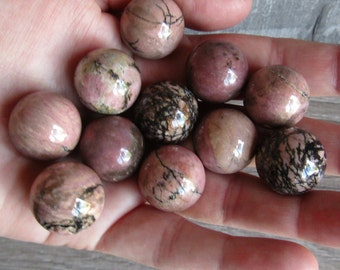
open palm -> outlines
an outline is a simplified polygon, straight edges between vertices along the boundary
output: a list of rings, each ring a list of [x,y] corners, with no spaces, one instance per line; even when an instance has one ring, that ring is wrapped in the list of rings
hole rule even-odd
[[[54,245],[65,245],[76,248],[94,249],[124,257],[159,268],[210,269],[226,268],[263,269],[316,269],[317,264],[312,254],[301,246],[288,242],[269,239],[233,237],[194,225],[183,217],[220,225],[227,225],[301,239],[336,247],[340,247],[340,194],[333,191],[314,191],[300,197],[287,197],[274,194],[255,177],[242,173],[225,176],[207,172],[207,185],[204,194],[196,205],[180,215],[165,213],[144,205],[134,179],[115,184],[104,183],[107,199],[103,215],[91,228],[73,236],[63,236],[47,232],[35,220],[30,210],[28,197],[31,184],[35,177],[46,164],[28,160],[17,154],[9,140],[7,128],[10,111],[19,98],[32,91],[40,90],[60,92],[80,106],[74,94],[73,75],[77,63],[88,51],[100,47],[112,47],[125,50],[119,36],[119,20],[111,14],[118,14],[128,1],[119,0],[55,1],[17,1],[5,0],[1,2],[0,29],[1,37],[0,48],[0,105],[1,111],[0,134],[0,213],[3,218],[0,227],[0,235],[16,239]],[[339,63],[340,48],[336,46],[299,41],[235,35],[220,36],[238,45],[248,58],[251,72],[260,67],[271,64],[284,64],[295,68],[305,76],[311,87],[313,95],[339,95]],[[187,26],[203,30],[224,28],[238,22],[248,14],[251,1],[224,0],[206,1],[177,0],[185,16]],[[178,50],[172,55],[162,60],[152,61],[136,58],[145,84],[164,79],[184,80],[184,61],[193,47],[206,36],[184,38]],[[340,175],[339,126],[305,118],[300,125],[312,132],[324,143],[328,156],[328,173]],[[228,16],[222,15],[223,9],[217,8],[224,5]]]

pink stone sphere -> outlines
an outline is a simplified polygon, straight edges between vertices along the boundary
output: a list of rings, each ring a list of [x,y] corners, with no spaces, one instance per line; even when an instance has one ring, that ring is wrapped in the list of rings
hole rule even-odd
[[[240,49],[231,43],[217,40],[207,40],[196,47],[189,56],[186,65],[186,72],[188,83],[197,97],[203,100],[212,102],[223,103],[239,95],[248,75],[248,63],[246,58]]]
[[[257,134],[255,126],[251,120],[243,113],[235,109],[224,108],[222,109],[216,109],[205,116],[196,128],[193,140],[195,150],[206,168],[213,172],[223,174],[229,174],[237,172],[241,170],[249,164],[253,158],[257,140]]]
[[[86,126],[80,142],[80,152],[85,163],[95,170],[102,180],[113,182],[124,180],[134,174],[138,167],[144,152],[144,143],[143,136],[134,123],[127,119],[119,116],[107,116],[96,120],[95,120]]]
[[[91,110],[103,114],[119,114],[130,108],[138,97],[141,87],[141,77],[140,72],[133,58],[119,50],[113,49],[105,49],[101,48],[93,51],[86,55],[79,63],[75,72],[75,87],[80,99],[85,106]]]
[[[9,121],[9,135],[16,149],[23,155],[34,159],[49,160],[66,156],[75,148],[79,140],[81,131],[81,120],[79,112],[75,106],[71,101],[56,93],[40,91],[32,93],[26,96],[19,101],[11,113]]]
[[[100,179],[94,171],[81,163],[72,161],[60,161],[44,169],[36,178],[31,188],[30,195],[30,201],[32,210],[35,217],[41,226],[50,231],[65,234],[74,234],[89,227],[98,219],[102,212],[104,206],[105,196],[104,189]]]
[[[164,211],[171,212],[179,212],[188,208],[197,202],[203,192],[205,184],[205,171],[203,165],[198,157],[191,151],[181,146],[175,145],[166,145],[152,152],[144,161],[139,172],[138,181],[141,192],[149,203],[155,207]]]
[[[267,127],[292,126],[298,123],[303,117],[308,109],[309,103],[310,90],[307,82],[303,76],[290,67],[278,65],[263,67],[253,74],[250,79],[245,92],[244,105],[248,114],[255,123]]]
[[[140,128],[144,136],[155,143],[178,143],[186,139],[190,134],[198,117],[198,104],[195,96],[186,86],[172,81],[161,81],[148,86],[144,89],[134,107],[134,115],[135,121]]]
[[[173,0],[132,0],[125,8],[120,20],[121,36],[126,45],[130,48],[132,52],[144,58],[159,59],[168,55],[179,45],[184,33],[184,19],[181,10]]]
[[[322,180],[324,174],[327,166],[326,152],[324,147],[320,141],[311,133],[300,128],[294,127],[285,127],[271,130],[263,140],[256,154],[255,162],[257,171],[261,179],[274,191],[280,194],[289,195],[297,195],[305,193],[316,187],[318,183]]]

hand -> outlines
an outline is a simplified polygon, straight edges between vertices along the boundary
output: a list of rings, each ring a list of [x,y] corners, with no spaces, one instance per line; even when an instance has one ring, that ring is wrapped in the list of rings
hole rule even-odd
[[[0,45],[1,116],[0,129],[0,213],[3,218],[0,227],[0,235],[21,240],[53,245],[66,245],[74,248],[96,250],[109,253],[159,268],[210,269],[220,268],[255,269],[317,269],[317,263],[313,255],[306,249],[294,243],[270,239],[234,237],[200,227],[188,221],[183,216],[218,225],[226,225],[301,239],[335,247],[340,247],[340,193],[332,191],[313,191],[300,197],[288,197],[275,194],[253,176],[242,173],[226,176],[207,173],[207,185],[202,197],[196,205],[180,215],[161,212],[144,204],[134,179],[115,184],[105,183],[107,201],[102,216],[91,228],[73,236],[63,236],[47,232],[35,220],[30,210],[28,199],[29,190],[33,180],[46,164],[25,159],[15,151],[9,139],[7,129],[9,113],[20,97],[33,90],[58,91],[76,102],[73,86],[73,75],[76,64],[90,50],[100,47],[113,47],[125,50],[119,35],[118,19],[111,15],[120,10],[128,1],[117,0],[79,1],[19,1],[3,0],[0,27],[2,38]],[[313,95],[339,95],[339,47],[293,40],[233,35],[225,35],[221,37],[238,45],[248,58],[251,72],[263,66],[271,64],[285,64],[296,69],[306,77]],[[177,0],[183,10],[187,26],[203,30],[221,29],[236,23],[246,16],[250,8],[251,1],[217,1],[214,5],[206,6],[206,1]],[[141,70],[144,84],[165,79],[183,80],[185,59],[192,48],[205,37],[185,37],[181,45],[173,55],[157,62],[135,58]],[[340,126],[309,119],[304,119],[300,125],[315,134],[324,143],[328,156],[328,173],[340,175],[340,147],[338,142]],[[217,7],[225,5],[229,16],[221,16],[224,10]]]

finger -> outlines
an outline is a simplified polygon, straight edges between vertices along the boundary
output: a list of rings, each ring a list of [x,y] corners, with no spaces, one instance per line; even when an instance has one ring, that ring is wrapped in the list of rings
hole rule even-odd
[[[212,173],[207,173],[207,182],[205,190],[200,200],[191,208],[185,214],[185,215],[203,222],[214,224],[224,225],[287,237],[306,240],[329,246],[339,247],[340,243],[340,222],[339,218],[340,212],[340,197],[338,192],[324,191],[314,191],[301,196],[294,197],[278,195],[270,190],[255,177],[246,174],[226,175],[216,175]]]
[[[243,20],[250,12],[252,5],[252,0],[246,0],[242,1],[236,0],[216,0],[212,1],[198,0],[176,0],[176,2],[182,11],[185,19],[185,23],[187,27],[199,30],[214,30],[223,29],[235,25]],[[109,7],[113,10],[121,10],[127,5],[129,1],[123,0],[98,0],[98,2],[102,8],[107,9]]]
[[[133,260],[143,264],[162,269],[281,269],[317,269],[317,262],[311,253],[304,248],[295,244],[278,240],[234,237],[200,227],[176,215],[162,212],[147,206],[143,206],[135,210],[128,215],[124,217],[107,231],[98,244],[97,250],[113,254]]]
[[[177,2],[181,9],[183,13],[187,27],[192,28],[199,30],[217,30],[226,28],[237,24],[247,17],[250,11],[252,6],[252,1],[250,0],[243,1],[235,0],[216,0],[212,1],[198,0],[179,0],[175,2]]]
[[[249,230],[272,234],[280,236],[306,240],[329,246],[340,247],[340,197],[338,192],[330,191],[312,191],[304,195],[298,196],[285,196],[276,194],[272,191],[261,181],[257,177],[242,173],[231,175],[218,175],[207,171],[207,178],[205,190],[199,201],[192,207],[183,214],[194,219],[212,224],[242,228]]]
[[[339,66],[340,56],[340,46],[310,42],[299,40],[274,38],[231,34],[223,34],[225,35],[203,36],[186,36],[178,49],[170,56],[156,63],[148,60],[137,58],[138,64],[140,66],[145,84],[160,80],[169,79],[181,81],[185,81],[185,63],[189,54],[195,46],[204,40],[214,38],[227,41],[232,42],[240,48],[248,59],[251,74],[256,70],[264,66],[278,64],[286,65],[295,69],[303,75],[309,84],[312,96],[334,96],[340,94],[339,84],[340,80],[340,70]]]
[[[126,5],[131,1],[129,0],[96,0],[96,1],[103,11],[106,12],[111,10],[118,11],[122,11]]]
[[[340,247],[340,199],[339,192],[321,191],[311,192],[301,196],[285,196],[279,195],[270,190],[264,183],[257,178],[246,174],[224,175],[218,175],[208,172],[205,190],[200,200],[184,214],[195,219],[212,224],[225,225],[288,237],[304,239],[326,245]],[[338,141],[340,131],[338,125],[312,119],[305,118],[297,125],[316,135],[325,147],[327,155],[327,174],[340,175],[340,147]]]

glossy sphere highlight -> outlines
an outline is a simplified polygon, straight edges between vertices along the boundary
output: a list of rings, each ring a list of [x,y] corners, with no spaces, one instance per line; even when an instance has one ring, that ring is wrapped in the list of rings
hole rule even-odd
[[[145,58],[156,59],[162,58],[170,54],[178,45],[183,37],[184,29],[184,19],[181,11],[175,2],[171,0],[132,0],[126,7],[121,17],[120,23],[121,27],[121,35],[123,40],[130,49],[136,54]]]
[[[80,142],[80,146],[81,154],[86,164],[95,170],[102,180],[111,181],[120,181],[130,176],[134,173],[138,166],[142,157],[144,149],[143,137],[138,128],[129,120],[119,116],[110,116],[95,120],[86,127]]]
[[[302,119],[308,108],[310,91],[307,83],[303,76],[298,73],[294,70],[285,66],[268,66],[259,70],[251,77],[245,93],[244,105],[249,115],[253,121],[261,125],[270,127],[283,126],[292,126],[299,122]]]
[[[293,195],[306,192],[316,186],[323,177],[326,167],[326,154],[323,146],[315,136],[308,132],[298,128],[291,127],[275,130],[265,139],[256,156],[256,167],[260,177],[275,191],[281,194],[288,194]]]
[[[205,183],[205,173],[203,165],[197,156],[192,152],[184,147],[173,145],[168,145],[152,152],[143,163],[139,173],[138,181],[141,192],[149,203],[155,207],[164,211],[175,212],[183,211],[193,205],[200,197],[204,189]]]
[[[35,217],[40,224],[47,230],[64,234],[74,234],[91,226],[99,217],[103,209],[105,197],[103,186],[99,178],[93,170],[86,166],[80,163],[71,161],[63,161],[54,164],[48,167],[38,175],[32,186],[30,194],[31,207]]]
[[[81,131],[81,119],[78,111],[71,101],[56,93],[40,91],[30,94],[21,99],[14,108],[10,116],[9,123],[9,135],[14,145],[19,152],[27,157],[44,160],[56,159],[68,155],[75,147],[78,143]]]
[[[123,112],[132,106],[140,92],[141,84],[141,79],[140,72],[133,59],[122,51],[111,49],[98,49],[91,52],[80,61],[76,69],[75,76],[75,87],[82,103],[89,109],[102,114],[118,114]]]
[[[151,140],[163,143],[176,143],[181,141],[188,137],[197,119],[198,113],[198,105],[193,93],[188,90],[184,85],[172,82],[167,81],[154,84],[144,89],[136,103],[135,110],[135,121],[145,136]]]
[[[235,173],[235,172],[239,171],[249,164],[254,155],[256,143],[256,129],[253,123],[246,115],[234,109],[217,109],[206,115],[196,128],[194,135],[194,146],[197,153],[206,168],[216,173],[225,174]]]
[[[223,103],[239,95],[247,77],[248,69],[248,63],[244,55],[236,46],[231,43],[219,41],[209,40],[197,46],[190,55],[188,59],[186,69],[188,82],[195,94],[200,98],[207,101]]]

